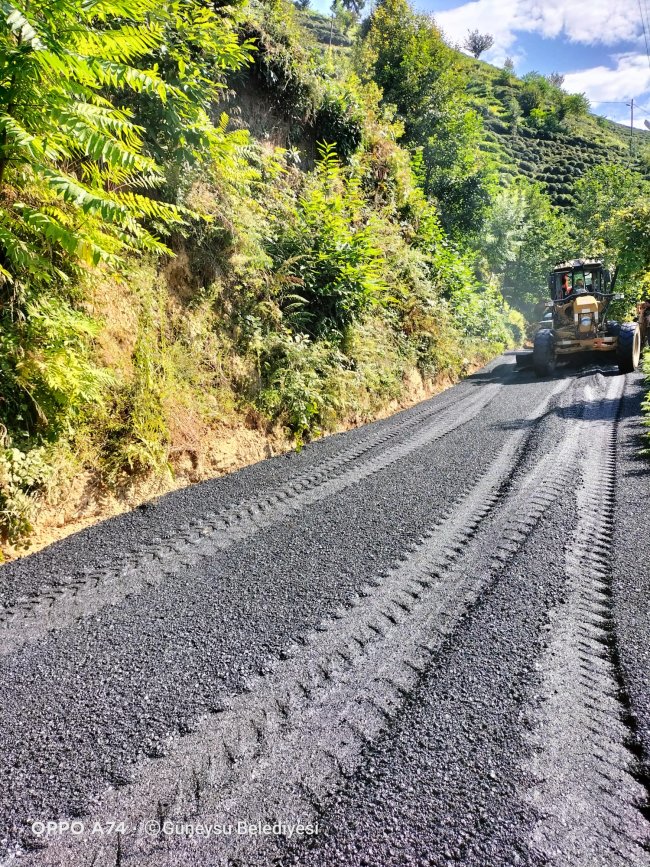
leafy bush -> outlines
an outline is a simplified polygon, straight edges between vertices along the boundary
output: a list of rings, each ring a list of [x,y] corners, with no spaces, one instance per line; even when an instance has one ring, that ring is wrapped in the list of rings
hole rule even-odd
[[[335,346],[326,340],[312,341],[310,337],[303,334],[294,335],[277,333],[265,343],[259,360],[265,383],[256,402],[259,408],[270,417],[282,421],[294,435],[295,441],[299,445],[307,438],[320,433],[324,415],[327,410],[336,410],[336,394],[331,391],[330,373],[333,367],[342,367],[343,357]]]
[[[288,332],[276,332],[263,341],[259,359],[264,382],[255,403],[265,416],[286,426],[298,446],[308,439],[335,429],[342,419],[369,421],[388,400],[397,398],[402,394],[405,371],[413,361],[392,328],[382,317],[369,317],[365,322],[349,326],[343,345],[324,339],[314,340],[305,334],[292,335]]]
[[[331,143],[335,146],[337,154],[344,163],[348,163],[361,144],[362,138],[362,119],[361,108],[349,93],[327,93],[317,109],[314,124],[314,132],[317,141]]]
[[[133,372],[131,377],[114,385],[97,415],[101,432],[99,439],[100,466],[104,478],[114,485],[131,476],[163,471],[168,465],[169,430],[163,407],[164,396],[169,385],[163,353],[165,342],[164,299],[147,292],[142,300],[137,337],[132,357]]]
[[[486,258],[491,271],[503,278],[503,292],[508,301],[528,314],[544,292],[547,270],[557,261],[565,257],[570,249],[569,229],[566,223],[554,210],[550,200],[539,184],[520,180],[501,191],[495,200],[479,249]]]
[[[146,59],[148,65],[157,70],[165,84],[167,96],[164,100],[156,99],[147,91],[123,94],[128,106],[133,109],[136,121],[143,127],[147,152],[165,166],[167,175],[172,167],[204,164],[219,157],[224,144],[224,133],[219,116],[214,123],[214,107],[226,88],[227,74],[236,72],[250,64],[257,50],[253,39],[240,40],[237,30],[243,17],[236,4],[229,5],[200,3],[195,0],[168,0],[156,13],[161,30],[161,39]]]
[[[59,299],[42,297],[27,301],[23,311],[13,318],[6,311],[0,318],[0,422],[20,444],[37,435],[51,439],[72,430],[76,418],[101,400],[103,390],[111,377],[92,362],[91,343],[99,328],[98,323]]]
[[[5,446],[0,449],[0,542],[16,543],[31,531],[35,507],[34,494],[43,488],[51,472],[47,452],[44,448],[35,448],[25,452],[15,447]],[[3,557],[0,551],[0,562]]]
[[[517,94],[517,98],[522,112],[525,117],[530,117],[535,110],[540,110],[542,105],[544,96],[543,91],[538,82],[533,80],[526,83]]]
[[[529,121],[531,126],[535,129],[545,133],[553,133],[561,128],[560,120],[556,112],[552,110],[544,109],[540,107],[529,110]]]
[[[495,284],[488,284],[481,287],[465,288],[461,291],[457,290],[450,294],[450,307],[456,321],[466,336],[480,338],[491,344],[502,348],[513,345],[513,334],[510,328],[502,295]]]
[[[279,214],[275,215],[275,231],[268,248],[275,264],[292,291],[279,297],[281,307],[290,314],[295,327],[316,336],[341,337],[345,329],[374,305],[382,303],[385,291],[381,276],[383,258],[374,241],[372,220],[367,219],[357,179],[342,173],[333,145],[323,145],[320,149],[321,159],[316,172],[309,180],[303,193],[299,198],[294,218],[286,223]]]
[[[515,130],[522,113],[522,109],[518,101],[513,94],[504,100],[504,106],[508,119]]]
[[[564,95],[561,97],[559,109],[560,116],[564,118],[569,116],[578,117],[585,116],[588,112],[591,104],[585,94],[572,94],[570,95]]]
[[[586,254],[599,255],[604,254],[614,262],[620,258],[617,254],[621,246],[620,230],[624,224],[631,225],[627,218],[620,218],[616,215],[623,210],[630,209],[637,200],[643,201],[644,194],[647,195],[648,186],[632,171],[623,167],[614,165],[599,165],[588,171],[575,184],[576,207],[573,215],[578,243]],[[643,270],[643,262],[638,269]],[[638,266],[634,266],[629,270],[635,270]],[[642,216],[641,225],[645,222]]]
[[[113,260],[121,249],[165,250],[157,235],[168,226],[178,226],[183,220],[178,208],[142,194],[165,181],[163,171],[144,150],[142,131],[133,121],[131,113],[116,106],[106,96],[111,92],[126,91],[168,106],[159,119],[175,112],[177,134],[182,124],[188,139],[194,138],[200,147],[217,148],[224,133],[210,124],[200,93],[212,98],[210,80],[190,68],[190,77],[179,88],[162,77],[160,72],[146,62],[157,50],[181,64],[187,62],[164,41],[172,21],[198,15],[195,27],[212,34],[213,62],[234,68],[244,63],[251,53],[206,9],[185,0],[176,0],[162,8],[152,0],[124,0],[87,4],[79,0],[45,0],[37,5],[19,4],[4,10],[0,32],[3,81],[10,82],[0,123],[3,144],[0,153],[0,182],[32,187],[31,197],[7,195],[5,187],[0,233],[4,254],[0,275],[10,283],[47,285],[60,278],[57,257],[89,264]]]

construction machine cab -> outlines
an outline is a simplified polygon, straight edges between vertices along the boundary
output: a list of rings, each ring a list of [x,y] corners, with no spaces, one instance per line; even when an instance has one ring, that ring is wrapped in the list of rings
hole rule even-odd
[[[610,271],[604,268],[602,262],[597,260],[573,260],[559,264],[549,275],[548,286],[551,300],[557,302],[578,294],[592,294],[597,296],[609,293],[612,280]]]

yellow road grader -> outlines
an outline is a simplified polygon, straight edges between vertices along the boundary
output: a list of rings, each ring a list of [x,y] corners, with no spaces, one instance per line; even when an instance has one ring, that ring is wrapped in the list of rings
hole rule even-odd
[[[532,366],[539,377],[552,375],[559,359],[595,352],[603,353],[616,362],[621,373],[629,373],[637,368],[640,361],[642,342],[640,321],[620,323],[606,318],[611,301],[623,298],[614,292],[615,279],[599,260],[579,259],[560,263],[549,275],[548,285],[550,300],[535,336],[532,351],[517,353],[517,365]]]

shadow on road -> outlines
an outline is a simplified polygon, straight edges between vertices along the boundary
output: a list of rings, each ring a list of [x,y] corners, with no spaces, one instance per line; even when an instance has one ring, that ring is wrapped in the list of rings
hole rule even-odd
[[[641,404],[645,392],[642,380],[638,380],[627,393],[627,400],[621,405],[618,400],[603,400],[596,402],[579,400],[569,406],[559,406],[551,407],[542,415],[535,419],[522,419],[504,423],[499,426],[504,431],[531,429],[537,426],[546,419],[553,417],[569,420],[573,418],[595,422],[615,418],[620,409],[627,416],[636,416],[640,418],[642,414]],[[621,375],[615,365],[591,364],[586,365],[570,362],[562,366],[551,379],[555,380],[566,379],[582,379],[598,374],[607,378]],[[644,434],[642,430],[634,436],[635,443],[631,446],[638,455],[639,465],[639,474],[644,474],[650,471],[650,460],[641,453],[646,447]],[[523,371],[513,382],[524,384],[531,381],[538,381],[533,372]]]
[[[489,370],[477,372],[468,377],[466,381],[477,386],[493,383],[500,383],[504,385],[520,385],[535,382],[541,382],[566,378],[581,378],[599,373],[604,377],[610,377],[620,375],[616,363],[606,363],[602,354],[594,353],[590,356],[586,354],[559,362],[554,374],[548,377],[538,378],[531,367],[518,368],[515,363],[516,352],[508,351],[503,354],[504,358],[512,360],[501,362]]]
[[[567,420],[577,420],[591,422],[596,422],[614,418],[618,408],[618,400],[607,399],[600,402],[578,401],[567,407],[552,407],[535,419],[523,419],[501,424],[500,428],[505,431],[532,429],[539,426],[539,424],[547,419],[555,417]]]
[[[504,362],[494,366],[492,369],[480,371],[467,377],[464,382],[477,386],[482,386],[492,383],[501,383],[505,385],[510,385],[517,384],[519,381],[508,381],[514,370],[514,364]]]

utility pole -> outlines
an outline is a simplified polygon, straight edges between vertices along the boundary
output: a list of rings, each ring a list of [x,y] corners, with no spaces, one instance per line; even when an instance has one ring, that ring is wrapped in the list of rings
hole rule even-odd
[[[632,98],[630,104],[631,111],[630,130],[630,157],[633,158],[633,133],[634,111],[634,98]]]

